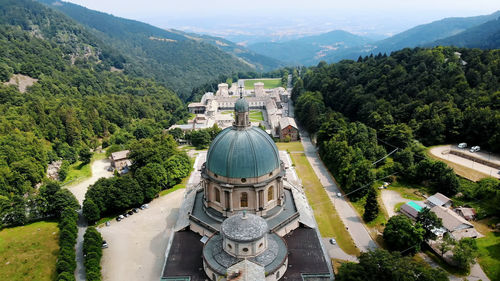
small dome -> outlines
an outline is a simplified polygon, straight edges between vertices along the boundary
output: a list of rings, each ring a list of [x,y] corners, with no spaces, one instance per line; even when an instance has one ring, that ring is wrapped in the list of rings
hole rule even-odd
[[[280,167],[280,162],[279,153],[274,141],[270,138],[268,134],[259,128],[252,127],[242,130],[238,130],[233,127],[229,127],[220,132],[211,144],[207,154],[206,166],[208,170],[217,175],[232,178],[256,178],[268,174],[276,169]]]
[[[268,231],[268,226],[266,221],[262,217],[251,214],[242,213],[235,215],[228,218],[222,223],[221,228],[222,235],[228,239],[238,242],[250,242],[255,241],[263,237]]]
[[[249,110],[249,105],[245,98],[243,98],[241,97],[235,104],[235,111],[238,112],[248,112]]]

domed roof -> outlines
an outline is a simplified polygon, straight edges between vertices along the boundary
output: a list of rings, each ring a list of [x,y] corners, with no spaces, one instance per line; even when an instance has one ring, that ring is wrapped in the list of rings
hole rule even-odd
[[[242,98],[242,97],[236,101],[235,106],[235,111],[238,112],[244,112],[249,111],[249,105],[245,98]]]
[[[206,168],[213,173],[222,176],[230,178],[254,178],[265,175],[280,167],[280,162],[279,153],[274,141],[270,138],[268,134],[259,128],[253,127],[249,127],[242,130],[239,130],[234,127],[229,127],[220,132],[211,144],[207,154]]]
[[[262,217],[251,214],[242,213],[234,215],[228,218],[222,223],[221,227],[221,231],[223,236],[233,241],[242,242],[249,242],[257,240],[263,237],[268,231],[268,226],[266,221]]]

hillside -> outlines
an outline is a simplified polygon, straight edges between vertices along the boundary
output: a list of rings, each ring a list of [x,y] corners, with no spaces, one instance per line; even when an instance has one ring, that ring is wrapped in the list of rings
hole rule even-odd
[[[286,65],[284,63],[276,59],[254,52],[244,47],[223,38],[206,35],[202,35],[191,33],[185,33],[181,31],[171,30],[173,32],[177,32],[189,38],[207,43],[213,45],[230,54],[236,56],[252,65],[256,70],[261,71],[268,71],[277,69]]]
[[[120,68],[123,61],[118,52],[100,41],[80,25],[58,12],[30,0],[4,0],[0,6],[0,216],[0,225],[25,222],[47,216],[46,204],[40,204],[34,199],[38,192],[35,186],[44,180],[48,162],[60,159],[69,164],[75,163],[83,151],[96,148],[102,143],[120,145],[132,139],[147,137],[159,132],[187,116],[186,108],[176,94],[155,82],[130,73],[126,75]],[[21,93],[16,85],[4,85],[15,75],[34,78],[34,84]],[[26,206],[31,212],[24,212]]]
[[[427,24],[420,25],[385,39],[366,45],[344,49],[329,53],[322,59],[328,62],[335,62],[344,59],[356,59],[360,56],[366,56],[372,54],[384,53],[389,54],[394,51],[400,50],[404,48],[411,48],[421,46],[436,46],[432,43],[437,40],[446,38],[460,33],[468,29],[498,18],[500,15],[500,11],[488,15],[469,17],[461,17],[447,18]]]
[[[92,34],[123,54],[126,60],[125,69],[127,73],[132,73],[146,77],[150,77],[165,84],[175,91],[182,97],[186,97],[194,86],[200,85],[221,75],[229,75],[236,72],[243,72],[255,70],[257,63],[253,64],[235,56],[230,55],[216,46],[176,31],[174,32],[162,29],[140,22],[117,17],[108,14],[95,11],[70,3],[50,0],[39,0],[50,7],[58,10],[87,27]]]
[[[453,36],[438,40],[430,44],[435,46],[439,45],[452,46],[473,48],[490,49],[496,49],[500,48],[500,17],[495,20],[489,21],[480,25],[475,26]]]
[[[330,32],[313,36],[309,36],[294,40],[283,42],[266,42],[256,43],[249,46],[249,49],[267,56],[275,58],[279,60],[293,64],[299,64],[308,65],[315,64],[331,53],[347,49],[351,47],[360,46],[367,44],[372,41],[370,39],[352,34],[348,32],[340,30],[336,30]]]

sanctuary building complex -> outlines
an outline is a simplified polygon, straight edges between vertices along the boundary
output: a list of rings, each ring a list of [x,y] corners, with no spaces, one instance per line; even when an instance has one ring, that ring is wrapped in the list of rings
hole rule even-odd
[[[269,135],[260,128],[251,126],[249,118],[249,103],[245,97],[234,99],[234,112],[235,120],[231,127],[225,129],[212,141],[206,156],[206,162],[202,165],[200,182],[187,189],[173,233],[170,239],[161,280],[264,280],[268,281],[281,280],[332,280],[331,266],[321,242],[314,217],[301,186],[297,182],[287,180],[291,175],[281,158],[277,147]]]

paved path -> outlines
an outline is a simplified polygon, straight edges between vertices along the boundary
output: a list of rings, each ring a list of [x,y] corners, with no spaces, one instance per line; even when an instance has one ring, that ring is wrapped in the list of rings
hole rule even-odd
[[[343,197],[341,198],[336,197],[336,194],[340,192],[339,188],[329,173],[321,160],[320,160],[315,148],[311,142],[309,137],[303,132],[301,131],[300,136],[308,160],[321,183],[325,188],[341,219],[348,230],[356,245],[361,251],[365,252],[371,249],[377,248],[376,244],[370,236],[361,219],[352,207]]]
[[[107,171],[107,169],[110,165],[110,159],[104,159],[100,160],[96,160],[92,162],[91,171],[92,169],[92,176],[84,181],[71,185],[65,186],[75,195],[81,206],[85,197],[85,194],[89,186],[93,184],[100,178],[105,177],[105,178],[113,176],[112,172]],[[75,273],[75,277],[76,281],[82,281],[86,280],[83,252],[83,237],[85,232],[87,228],[87,221],[83,216],[80,208],[79,212],[78,229],[78,233],[76,247],[76,257],[77,267]]]
[[[404,198],[397,192],[393,190],[382,189],[384,190],[381,191],[381,195],[384,206],[390,218],[391,217],[395,215],[396,215],[395,208],[396,204],[403,202],[407,202],[411,201],[411,200]]]

